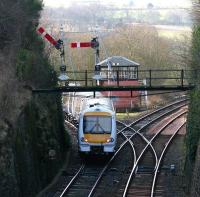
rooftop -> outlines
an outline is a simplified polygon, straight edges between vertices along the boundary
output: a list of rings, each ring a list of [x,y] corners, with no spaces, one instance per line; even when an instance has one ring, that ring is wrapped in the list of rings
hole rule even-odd
[[[113,67],[114,66],[139,66],[140,64],[134,61],[133,61],[121,56],[111,56],[113,57],[108,57],[108,58],[98,63],[97,65],[100,65],[102,67],[108,67],[109,65]]]

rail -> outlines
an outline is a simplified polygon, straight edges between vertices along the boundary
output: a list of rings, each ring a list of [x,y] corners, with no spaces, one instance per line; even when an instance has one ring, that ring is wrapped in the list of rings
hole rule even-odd
[[[66,192],[69,188],[79,175],[82,170],[83,170],[85,166],[83,163],[75,175],[68,184],[63,191],[59,197],[63,197],[64,196]]]
[[[134,158],[134,161],[133,166],[138,166],[136,165],[138,158],[136,161],[136,156],[134,148],[133,143],[131,143],[131,139],[143,129],[147,127],[148,126],[144,125],[138,130],[137,131],[130,127],[132,126],[140,121],[141,121],[149,116],[161,111],[166,108],[168,108],[174,105],[177,107],[170,110],[170,113],[171,112],[184,105],[180,104],[182,105],[178,106],[176,105],[178,104],[186,101],[188,99],[182,99],[184,100],[174,102],[174,103],[168,105],[152,112],[151,113],[146,115],[141,118],[140,118],[127,126],[127,125],[122,129],[118,132],[118,134],[122,133],[122,135],[126,138],[119,148],[108,162],[101,171],[99,175],[88,196],[93,196],[91,195],[95,192],[94,191],[102,177],[104,173],[107,169],[108,167],[119,153],[124,146],[129,142],[132,147],[133,152],[135,160]],[[81,167],[76,174],[72,180],[68,184],[65,188],[60,197],[66,193],[71,185],[77,178],[81,171],[84,167]],[[140,135],[146,143],[148,145],[146,145],[147,147],[150,146],[154,153],[156,162],[155,166],[157,166],[158,161],[157,156],[149,140],[146,139],[141,136],[143,136],[141,133]],[[128,137],[123,134],[123,131],[127,128],[133,130],[135,133],[130,136],[132,137]],[[155,118],[146,124],[148,125],[152,123],[157,119],[160,117],[164,116],[164,113],[163,115],[156,118]],[[168,114],[169,112],[165,112],[165,114]]]
[[[170,124],[175,120],[187,112],[185,111],[183,112],[175,117],[175,118],[166,123],[163,127],[159,129],[155,135],[150,139],[148,144],[145,147],[137,159],[137,160],[134,166],[133,167],[128,180],[124,191],[123,197],[126,197],[127,195],[128,189],[130,185],[130,182],[133,176],[133,174],[135,171],[138,164],[138,163],[141,159],[144,154],[144,153],[150,145],[161,132]],[[159,164],[155,165],[155,170],[156,168],[158,165]]]
[[[135,133],[131,135],[132,136],[128,138],[130,139],[127,139],[123,142],[119,148],[103,169],[92,188],[88,196],[89,197],[91,197],[93,194],[95,190],[95,189],[99,183],[104,173],[107,169],[108,167],[115,158],[119,153],[121,150],[126,144],[128,142],[138,133]],[[149,122],[138,130],[136,131],[139,132],[145,128],[149,125],[156,121],[158,119],[167,114],[169,114],[169,112],[165,112],[167,113],[161,115],[153,120]],[[170,112],[172,112],[181,107],[185,105],[180,105],[182,106],[178,106],[174,109],[170,110]],[[122,133],[126,128],[130,128],[134,123],[131,124],[121,130]],[[175,103],[168,105],[166,108],[175,104],[175,105],[179,102],[175,102]],[[150,146],[151,143],[147,143],[145,151],[149,145]],[[139,162],[137,162],[138,161],[134,162],[134,166],[138,166],[135,164]],[[181,102],[185,101],[186,100],[182,100]],[[148,117],[148,115],[144,116],[147,117]],[[130,177],[129,184],[131,179]],[[161,110],[157,110],[155,111],[159,111]],[[151,115],[154,113],[150,113]],[[127,185],[127,189],[128,191],[128,187]],[[164,108],[165,107],[161,108],[164,109]],[[142,118],[139,119],[142,120]],[[134,121],[137,122],[139,121]]]
[[[154,191],[156,183],[158,172],[158,171],[160,167],[161,162],[166,151],[173,139],[184,125],[186,124],[186,120],[182,125],[181,124],[170,138],[166,144],[164,148],[158,161],[158,163],[155,170],[152,184],[151,193],[151,197],[155,196],[154,195]]]

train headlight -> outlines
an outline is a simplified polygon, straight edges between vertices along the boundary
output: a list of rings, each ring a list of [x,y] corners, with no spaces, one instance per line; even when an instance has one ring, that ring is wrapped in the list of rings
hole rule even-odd
[[[112,142],[114,142],[114,139],[113,138],[109,138],[108,140],[107,138],[107,143]]]
[[[87,142],[89,141],[85,138],[83,136],[80,140],[83,142]]]

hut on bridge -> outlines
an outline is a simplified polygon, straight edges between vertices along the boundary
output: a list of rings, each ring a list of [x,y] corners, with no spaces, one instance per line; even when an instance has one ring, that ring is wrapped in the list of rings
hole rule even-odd
[[[101,85],[104,86],[137,86],[139,85],[138,78],[138,71],[139,63],[133,61],[121,56],[112,56],[98,63],[97,65],[100,69],[101,81]],[[140,92],[138,91],[115,91],[113,92],[103,92],[101,93],[105,96],[109,96],[112,98],[116,111],[132,111],[140,106]]]

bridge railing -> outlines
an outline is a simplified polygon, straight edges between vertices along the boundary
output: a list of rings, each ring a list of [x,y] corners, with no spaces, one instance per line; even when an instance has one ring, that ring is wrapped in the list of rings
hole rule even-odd
[[[92,86],[97,86],[97,81],[93,78],[95,74],[99,74],[101,76],[100,83],[102,85],[105,81],[110,82],[111,87],[112,86],[124,86],[124,82],[123,84],[122,81],[133,81],[137,80],[144,83],[141,83],[141,85],[145,85],[151,87],[159,86],[163,85],[168,86],[182,86],[187,85],[193,82],[194,80],[194,76],[198,76],[198,71],[200,74],[200,71],[188,70],[179,69],[169,70],[161,70],[150,69],[148,70],[138,70],[136,74],[129,71],[124,70],[106,71],[95,73],[91,70],[77,71],[75,73],[71,71],[67,71],[68,76],[70,77],[68,83],[70,83],[72,87],[74,83],[75,86],[84,86],[88,87]]]

